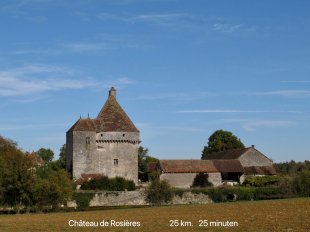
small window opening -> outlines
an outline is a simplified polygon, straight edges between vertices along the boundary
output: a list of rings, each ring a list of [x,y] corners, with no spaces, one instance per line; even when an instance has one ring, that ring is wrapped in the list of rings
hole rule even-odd
[[[125,134],[121,135],[124,137],[125,137]]]
[[[118,166],[118,159],[114,159],[114,166]]]
[[[86,137],[86,144],[90,144],[90,137]]]

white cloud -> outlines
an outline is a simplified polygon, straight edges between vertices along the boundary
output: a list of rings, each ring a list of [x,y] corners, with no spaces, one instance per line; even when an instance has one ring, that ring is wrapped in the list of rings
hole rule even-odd
[[[32,95],[44,92],[51,91],[56,91],[68,89],[81,89],[93,87],[106,87],[110,88],[112,86],[123,87],[135,83],[135,81],[126,77],[122,77],[109,82],[109,80],[99,81],[89,78],[79,79],[71,77],[78,75],[74,70],[58,66],[42,65],[28,65],[10,70],[0,71],[0,96],[19,96]]]
[[[250,121],[246,122],[241,126],[247,131],[254,131],[259,128],[263,127],[266,128],[285,127],[291,126],[296,124],[296,122],[281,120],[260,120],[256,121]]]
[[[111,45],[107,44],[108,43],[100,42],[96,43],[96,42],[91,43],[83,42],[71,42],[73,43],[68,43],[63,45],[64,48],[70,51],[75,52],[93,52],[105,50],[111,49]]]
[[[115,87],[121,88],[126,85],[130,85],[135,83],[137,82],[133,80],[128,78],[129,77],[121,77],[121,78],[114,80],[110,81],[106,81],[105,84],[108,87],[114,86]]]
[[[298,90],[278,90],[272,91],[260,92],[248,93],[251,95],[271,95],[287,97],[309,97],[310,95],[310,91],[308,90],[300,90],[296,89]]]
[[[250,32],[255,32],[256,30],[256,28],[254,27],[249,27],[247,26],[243,23],[236,24],[226,23],[214,23],[212,26],[212,30],[220,32],[229,34],[232,33],[239,31]]]
[[[64,51],[57,48],[53,49],[35,49],[31,48],[27,49],[23,48],[21,49],[17,49],[12,51],[11,54],[16,55],[25,55],[29,54],[42,55],[59,55],[63,53]]]
[[[280,82],[287,83],[310,83],[310,80],[298,80],[294,81],[282,81]]]
[[[0,71],[0,95],[5,96],[20,96],[40,93],[53,90],[72,89],[78,89],[85,88],[98,85],[95,81],[91,80],[86,80],[72,79],[71,76],[74,72],[72,70],[61,67],[56,66],[40,65],[30,65],[22,67],[9,70]]]
[[[6,124],[0,125],[0,130],[3,131],[12,131],[21,130],[36,129],[49,128],[60,127],[64,127],[68,126],[68,123],[46,123],[44,124]]]
[[[232,33],[236,31],[242,29],[240,28],[244,27],[244,24],[228,24],[220,23],[217,23],[213,24],[212,28],[213,30],[222,32],[227,33]]]
[[[48,19],[44,16],[38,15],[40,16],[28,16],[27,19],[32,22],[37,23],[45,23],[47,20]]]
[[[301,113],[298,111],[288,111],[270,110],[248,110],[230,109],[207,109],[203,110],[181,110],[176,112],[181,113]]]
[[[128,19],[129,21],[136,22],[146,22],[161,23],[165,23],[180,19],[188,16],[184,14],[174,13],[167,13],[165,14],[152,14],[138,15]]]
[[[109,50],[123,48],[138,48],[145,47],[145,45],[141,43],[140,44],[135,41],[128,41],[123,38],[112,38],[114,39],[108,38],[110,39],[104,39],[98,42],[88,41],[90,42],[73,41],[75,42],[66,42],[54,45],[53,44],[46,46],[51,48],[46,49],[38,48],[25,48],[25,46],[20,49],[18,48],[10,52],[10,54],[17,55],[25,55],[29,54],[42,55],[61,55],[65,53],[92,53]]]
[[[204,92],[186,93],[174,92],[170,92],[168,93],[156,93],[143,95],[133,98],[133,100],[169,100],[186,102],[195,100],[204,99],[207,97],[212,97],[217,96],[219,95],[209,92]]]
[[[152,14],[147,14],[135,15],[131,16],[127,15],[122,16],[106,13],[101,13],[97,15],[98,18],[104,21],[113,20],[121,21],[131,23],[148,23],[163,24],[167,24],[174,23],[180,20],[189,19],[191,18],[191,16],[186,14],[180,13],[172,13]]]

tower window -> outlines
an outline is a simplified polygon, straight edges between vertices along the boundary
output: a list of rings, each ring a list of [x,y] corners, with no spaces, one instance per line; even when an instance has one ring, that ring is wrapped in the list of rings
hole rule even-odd
[[[90,137],[86,137],[86,144],[90,144]]]
[[[114,159],[114,166],[118,166],[118,159]]]

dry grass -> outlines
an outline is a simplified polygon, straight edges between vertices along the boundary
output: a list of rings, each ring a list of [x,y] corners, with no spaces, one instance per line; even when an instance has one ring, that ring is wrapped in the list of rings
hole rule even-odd
[[[145,231],[149,232],[166,231],[261,231],[310,231],[310,198],[301,198],[299,199],[275,200],[266,201],[246,202],[223,203],[203,205],[187,205],[145,208],[118,209],[99,211],[64,213],[39,214],[17,215],[0,215],[0,232],[8,231],[12,232],[25,231]],[[119,228],[115,227],[79,227],[69,227],[68,220],[79,220],[92,221],[113,220],[120,221],[124,220],[133,221],[140,221],[141,227],[123,227]],[[211,221],[237,221],[239,225],[235,227],[226,228],[222,227],[198,227],[200,219]],[[192,221],[192,227],[169,227],[169,220],[175,220]]]

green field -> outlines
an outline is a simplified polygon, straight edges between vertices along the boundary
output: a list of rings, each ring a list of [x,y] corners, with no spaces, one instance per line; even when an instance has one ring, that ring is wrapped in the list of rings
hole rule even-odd
[[[310,198],[300,198],[298,199],[274,200],[264,201],[221,203],[202,205],[184,205],[157,207],[122,209],[116,209],[96,211],[40,214],[8,215],[0,215],[0,232],[31,231],[148,231],[153,232],[166,231],[266,231],[310,231]],[[108,225],[95,227],[69,227],[69,220],[85,221],[98,223],[104,221]],[[140,223],[140,226],[118,227],[111,225],[115,222],[123,222],[123,221]],[[220,222],[229,221],[236,226],[226,227],[220,226],[216,221]],[[174,224],[174,227],[170,227],[169,224]],[[173,222],[169,220],[178,220]],[[75,222],[71,221],[72,225]]]

